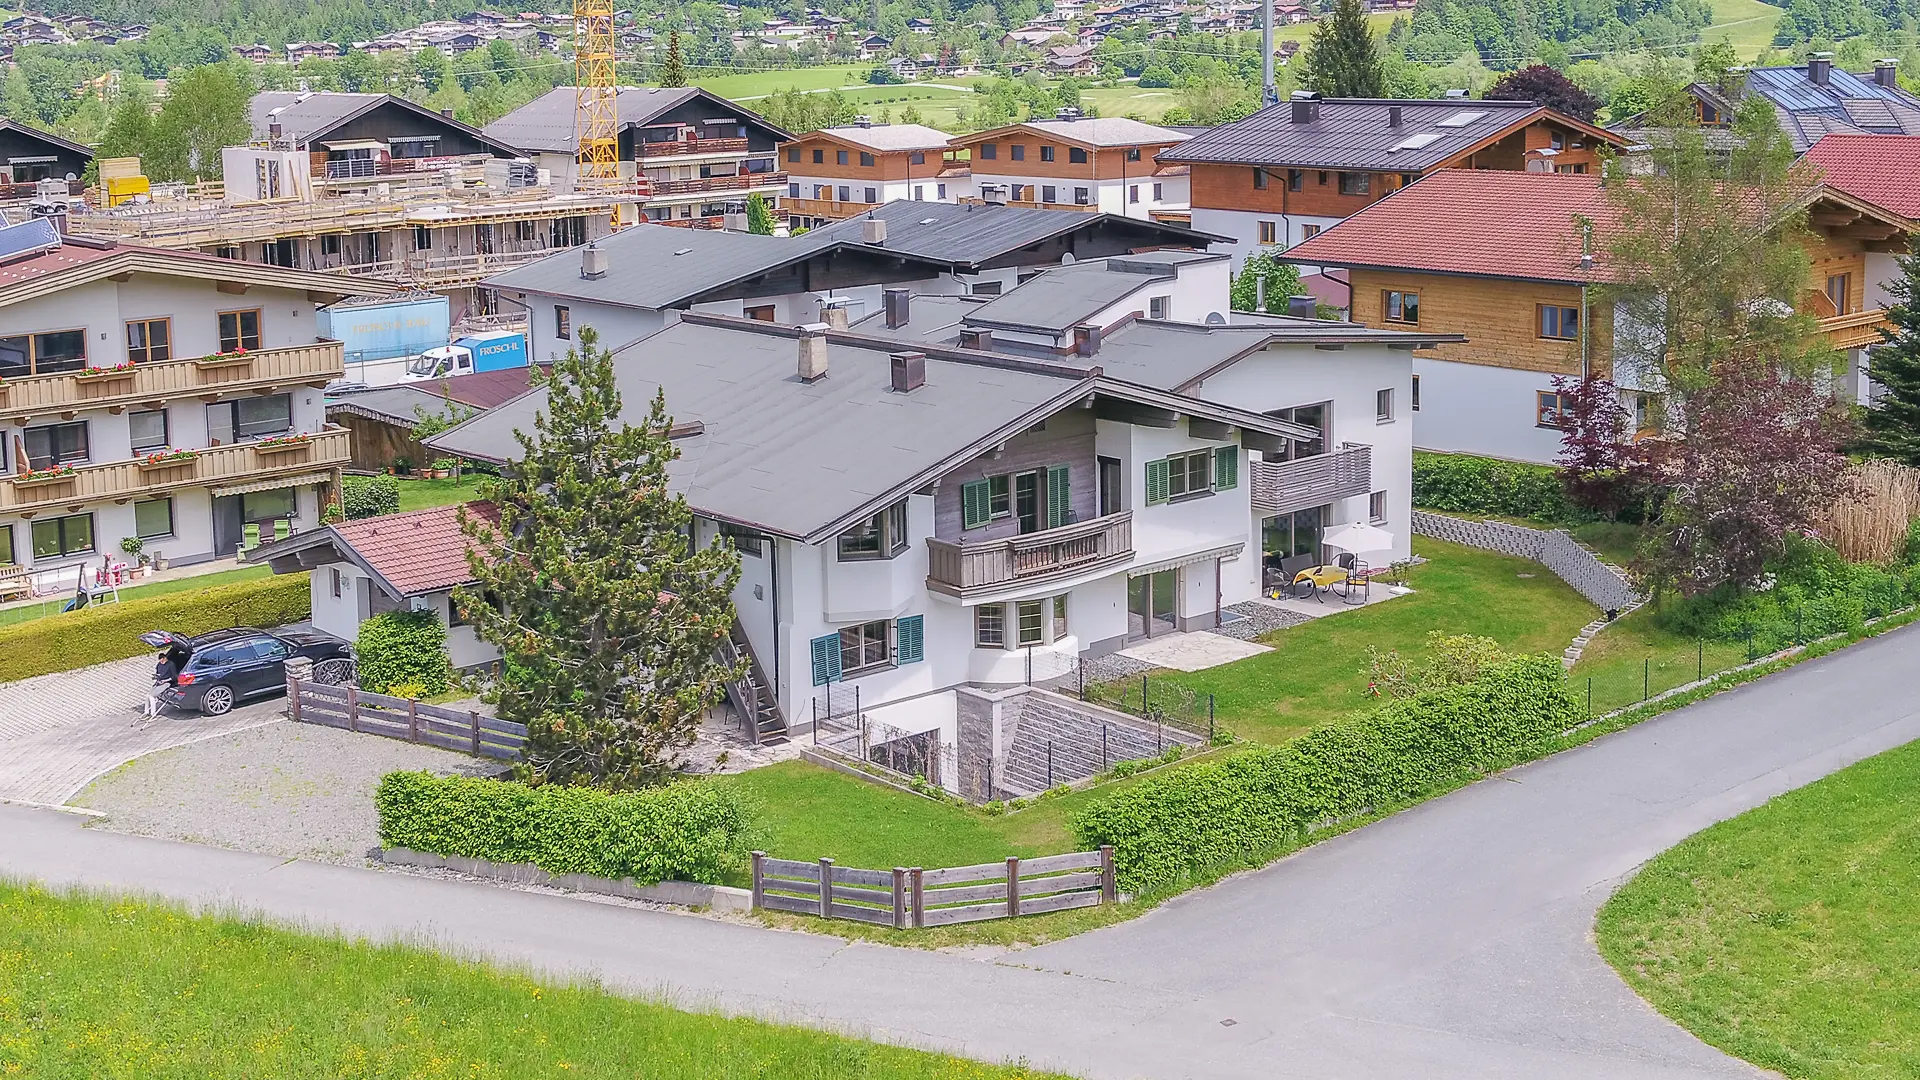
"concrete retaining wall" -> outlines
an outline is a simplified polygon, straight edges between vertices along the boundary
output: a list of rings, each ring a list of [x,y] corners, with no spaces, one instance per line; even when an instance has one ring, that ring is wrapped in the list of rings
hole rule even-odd
[[[472,858],[443,856],[397,847],[384,849],[380,855],[381,861],[393,865],[448,869],[471,876],[521,884],[534,884],[571,891],[608,895],[688,907],[700,907],[726,911],[751,911],[751,892],[746,889],[667,880],[651,886],[635,885],[631,879],[612,880],[584,874],[553,874],[533,864],[507,864]]]
[[[1593,603],[1607,611],[1624,611],[1638,604],[1640,597],[1620,575],[1571,538],[1565,530],[1542,530],[1495,521],[1474,521],[1416,510],[1411,517],[1415,534],[1538,561]]]

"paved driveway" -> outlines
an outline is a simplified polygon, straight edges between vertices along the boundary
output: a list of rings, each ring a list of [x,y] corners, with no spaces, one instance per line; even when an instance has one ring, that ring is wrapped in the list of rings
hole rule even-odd
[[[98,832],[65,815],[0,806],[0,872],[65,884],[134,889],[382,938],[411,937],[632,991],[665,991],[681,1001],[998,1059],[1016,1057],[1090,1077],[1279,1077],[1324,1080],[1700,1080],[1761,1075],[1699,1043],[1637,1000],[1598,959],[1588,942],[1594,911],[1640,862],[1698,829],[1872,754],[1920,737],[1910,681],[1920,659],[1920,631],[1908,628],[1550,759],[1507,773],[1174,902],[1140,919],[1057,944],[988,959],[897,949],[453,881],[310,863]]]
[[[203,718],[196,714],[170,713],[150,722],[143,715],[154,659],[149,655],[0,684],[0,799],[54,805],[65,803],[96,777],[145,754],[279,721],[284,715],[283,699],[273,698],[240,707],[220,718]]]

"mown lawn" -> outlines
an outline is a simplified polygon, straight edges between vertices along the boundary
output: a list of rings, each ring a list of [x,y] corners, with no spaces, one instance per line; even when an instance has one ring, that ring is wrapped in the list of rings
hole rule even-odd
[[[1659,627],[1652,607],[1644,607],[1611,624],[1591,640],[1568,677],[1575,696],[1584,701],[1591,685],[1593,715],[1600,715],[1748,661],[1745,642],[1697,641]]]
[[[68,898],[0,883],[0,1075],[51,1079],[227,1080],[314,1077],[604,1078],[672,1080],[694,1077],[791,1077],[800,1080],[938,1080],[1039,1078],[1042,1074],[754,1021],[685,1012],[580,986],[564,986],[403,946],[371,946],[284,931],[233,918],[205,918],[131,900]]]
[[[122,587],[119,591],[123,601],[191,591],[272,576],[272,569],[266,566],[248,566],[196,576]],[[32,604],[0,610],[0,626],[13,625],[60,614],[61,608],[72,596],[65,595],[43,599]]]
[[[1601,952],[1634,988],[1665,1014],[1710,1043],[1757,1065],[1808,1080],[1890,1080],[1920,1076],[1920,902],[1920,742],[1878,756],[1699,833],[1652,861],[1601,909],[1596,931]]]
[[[1414,594],[1281,630],[1260,639],[1275,651],[1206,671],[1160,676],[1214,696],[1218,724],[1239,737],[1270,743],[1282,742],[1369,705],[1366,697],[1368,646],[1394,651],[1417,663],[1424,655],[1428,630],[1491,637],[1512,653],[1562,652],[1582,626],[1598,614],[1597,609],[1538,563],[1416,536],[1413,551],[1429,560],[1411,570]]]
[[[455,504],[470,501],[478,497],[478,486],[482,478],[479,474],[467,473],[456,479],[422,479],[396,478],[400,488],[399,511],[403,512]]]

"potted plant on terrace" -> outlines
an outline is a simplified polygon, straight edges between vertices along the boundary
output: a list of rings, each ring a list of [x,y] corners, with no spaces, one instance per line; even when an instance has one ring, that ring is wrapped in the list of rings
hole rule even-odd
[[[308,446],[311,437],[305,433],[289,433],[260,439],[253,444],[257,451],[263,453],[275,453],[293,450]]]
[[[135,366],[133,360],[111,365],[90,365],[75,373],[75,377],[83,381],[124,377],[129,377],[133,374]]]
[[[137,460],[137,466],[143,470],[157,470],[170,468],[192,462],[199,456],[197,451],[192,449],[183,449],[165,448],[145,454]]]
[[[32,484],[52,482],[72,477],[76,472],[71,465],[58,464],[36,469],[30,469],[16,475],[14,479],[16,484]]]
[[[148,571],[149,558],[143,553],[144,545],[143,540],[137,536],[123,537],[120,543],[120,549],[135,563],[137,576],[144,577]]]

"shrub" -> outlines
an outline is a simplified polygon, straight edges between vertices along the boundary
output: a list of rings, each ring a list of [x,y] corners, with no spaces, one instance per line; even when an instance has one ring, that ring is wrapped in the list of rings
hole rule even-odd
[[[1419,507],[1461,514],[1490,514],[1555,522],[1578,522],[1590,517],[1567,501],[1557,470],[1549,467],[1467,455],[1420,452],[1413,456],[1413,504]]]
[[[348,476],[343,478],[342,491],[346,514],[349,519],[359,519],[397,512],[399,508],[400,490],[399,484],[392,476]]]
[[[417,691],[419,697],[445,693],[451,687],[451,669],[446,650],[446,629],[434,611],[388,611],[371,617],[361,624],[355,645],[355,656],[359,685],[377,693],[391,693],[402,686]]]
[[[1664,628],[1686,636],[1738,642],[1751,637],[1757,655],[1834,633],[1861,631],[1866,621],[1920,600],[1920,565],[1886,567],[1845,561],[1833,548],[1817,540],[1789,534],[1783,555],[1768,565],[1769,588],[1745,591],[1728,584],[1692,597],[1661,596],[1655,620]]]
[[[591,788],[543,786],[460,777],[440,777],[424,772],[398,772],[384,776],[374,796],[383,846],[508,863],[531,863],[554,874],[581,873],[612,879],[631,878],[643,885],[671,879],[716,884],[746,864],[752,841],[754,813],[735,788],[693,779],[637,792],[610,793]]]
[[[1285,746],[1252,750],[1221,761],[1196,764],[1152,777],[1073,816],[1068,823],[1081,849],[1113,844],[1121,887],[1132,892],[1169,887],[1210,871],[1238,865],[1302,837],[1309,827],[1403,804],[1447,786],[1540,755],[1577,719],[1558,658],[1534,656],[1507,660],[1471,683],[1432,688],[1337,724],[1317,729]]]
[[[142,632],[164,629],[188,636],[234,626],[273,627],[304,620],[311,614],[308,574],[300,573],[139,599],[37,619],[0,629],[0,683],[88,666],[154,651],[136,638]]]

